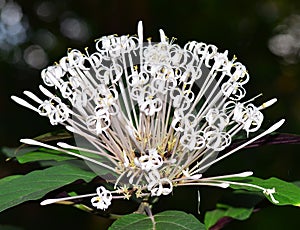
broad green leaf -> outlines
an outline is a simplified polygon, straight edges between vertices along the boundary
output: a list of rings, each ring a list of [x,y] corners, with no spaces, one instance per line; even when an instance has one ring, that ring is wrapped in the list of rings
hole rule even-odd
[[[291,205],[300,207],[300,187],[292,183],[281,180],[273,177],[266,180],[254,177],[248,177],[246,178],[231,178],[230,181],[234,181],[237,182],[250,184],[258,186],[267,189],[275,189],[275,193],[273,194],[274,198],[280,203],[274,203],[271,198],[269,194],[264,194],[271,202],[277,205]],[[240,184],[242,185],[231,185],[230,187],[234,189],[242,189],[250,191],[261,191],[263,190],[253,187],[247,186]]]
[[[210,211],[205,212],[204,223],[207,229],[208,229],[213,226],[220,220],[223,218],[229,217],[235,219],[240,220],[244,220],[250,217],[251,213],[253,212],[253,208],[243,208],[233,207],[226,205],[221,204],[217,204],[217,209]]]
[[[22,177],[22,175],[10,175],[12,176],[8,176],[0,179],[0,187],[2,182],[3,184],[5,182],[6,183],[17,178]]]
[[[64,161],[66,160],[77,159],[74,157],[66,154],[59,151],[43,148],[35,149],[37,148],[25,148],[18,150],[20,149],[6,148],[2,148],[2,152],[6,154],[7,156],[12,157],[16,157],[19,163],[23,164],[24,163],[39,161],[51,160],[54,161]]]
[[[79,159],[78,157],[72,156],[60,151],[44,148],[20,148],[22,149],[8,148],[4,147],[1,151],[11,158],[14,157],[18,160],[18,162],[22,164],[25,163],[39,161],[40,163],[43,161],[55,161],[57,162],[69,160]],[[105,157],[92,153],[82,151],[72,150],[68,150],[79,155],[81,155],[98,161],[104,163],[108,161],[109,160]],[[97,173],[98,171],[99,170],[99,175],[103,175],[107,173],[111,173],[113,174],[114,172],[104,169],[106,168],[101,168],[101,169],[97,169]]]
[[[44,148],[39,148],[27,153],[23,148],[22,152],[18,152],[14,153],[14,158],[15,156],[20,163],[25,163],[37,161],[44,166],[51,166],[56,165],[56,162],[65,161],[69,161],[63,163],[72,165],[76,164],[80,167],[84,166],[84,167],[88,166],[90,168],[99,175],[104,175],[109,174],[113,175],[117,177],[118,175],[116,172],[87,161],[83,160],[78,157],[66,154],[66,153],[56,150]],[[106,157],[93,153],[75,150],[69,150],[70,152],[93,159],[104,164],[109,164],[108,159]],[[13,149],[8,154],[12,155]],[[5,151],[8,152],[8,150]]]
[[[165,211],[154,215],[155,227],[149,216],[141,214],[130,214],[123,217],[115,221],[109,230],[125,230],[129,229],[150,230],[181,230],[205,230],[205,226],[200,222],[192,215],[179,211]]]
[[[110,230],[122,230],[133,229],[148,230],[153,229],[153,224],[148,216],[141,214],[130,214],[118,219],[117,219],[109,229]]]
[[[55,166],[42,170],[37,170],[27,174],[26,175],[12,176],[7,177],[0,180],[0,212],[6,209],[17,205],[23,202],[30,200],[34,200],[38,199],[42,197],[49,192],[65,185],[73,182],[79,179],[83,179],[84,181],[88,182],[93,179],[97,175],[91,172],[67,165],[58,165],[60,166]]]
[[[99,175],[102,176],[109,174],[118,178],[118,174],[113,170],[108,169],[95,164],[90,162],[86,160],[83,160],[79,157],[74,156],[57,150],[49,149],[45,148],[27,147],[15,149],[3,147],[1,151],[11,158],[14,157],[17,159],[19,163],[25,163],[37,161],[43,166],[47,166],[45,167],[56,165],[56,162],[64,161],[68,160],[67,164],[72,164],[71,160],[73,159],[73,164],[75,159],[79,160],[90,168]],[[107,157],[97,154],[86,151],[68,150],[73,153],[95,160],[104,164],[105,165],[110,165],[112,164]]]
[[[296,181],[292,183],[294,184],[298,187],[300,187],[300,181]]]
[[[16,157],[19,163],[25,163],[37,161],[48,160],[59,161],[63,161],[67,160],[76,159],[76,158],[65,154],[59,151],[51,150],[42,148],[37,151],[25,153],[26,154],[19,155]]]
[[[16,148],[2,147],[1,150],[1,152],[7,156],[7,157],[12,158],[16,157],[18,155],[22,155],[26,153],[31,152],[38,150],[38,147],[32,147]]]

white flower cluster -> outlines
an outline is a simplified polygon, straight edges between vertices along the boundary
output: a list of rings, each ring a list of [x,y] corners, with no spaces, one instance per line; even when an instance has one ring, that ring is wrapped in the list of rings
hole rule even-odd
[[[11,97],[17,102],[49,118],[52,125],[62,124],[70,131],[83,137],[95,147],[98,151],[84,150],[106,158],[112,164],[105,164],[79,154],[76,156],[118,173],[114,187],[126,197],[134,194],[138,197],[167,195],[172,192],[173,186],[192,185],[208,185],[228,187],[230,182],[220,180],[227,177],[202,178],[202,174],[208,167],[261,137],[277,129],[284,122],[281,121],[243,145],[218,157],[218,153],[230,145],[233,137],[243,130],[247,133],[254,132],[260,128],[264,118],[261,110],[276,102],[275,98],[258,107],[253,104],[254,99],[242,102],[246,92],[244,85],[249,81],[249,75],[244,65],[228,57],[228,52],[220,53],[216,46],[194,41],[186,44],[183,48],[169,40],[160,29],[160,43],[143,42],[142,24],[139,23],[137,36],[105,36],[96,41],[96,51],[91,54],[72,49],[56,64],[42,71],[42,78],[45,85],[56,89],[56,95],[40,85],[40,88],[47,98],[43,101],[32,93],[27,91],[23,92],[35,102],[35,106],[17,97]],[[98,197],[92,198],[92,204],[101,209],[107,209],[113,196],[100,186],[97,191]],[[74,155],[69,149],[83,149],[60,142],[61,151]],[[45,144],[24,138],[23,143],[45,146]],[[227,176],[249,176],[250,173]]]

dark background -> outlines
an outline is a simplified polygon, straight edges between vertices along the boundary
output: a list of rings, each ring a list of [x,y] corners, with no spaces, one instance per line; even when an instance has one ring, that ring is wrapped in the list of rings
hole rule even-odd
[[[10,99],[10,95],[20,95],[25,90],[38,91],[38,85],[42,83],[40,76],[41,69],[52,64],[66,54],[67,48],[76,48],[82,50],[88,46],[93,46],[94,39],[110,34],[136,34],[137,21],[143,20],[145,37],[152,37],[155,42],[159,39],[158,29],[164,29],[167,36],[177,38],[177,42],[182,46],[191,39],[217,45],[220,51],[229,50],[229,56],[237,55],[239,61],[246,65],[251,77],[250,82],[246,85],[248,99],[263,92],[263,98],[257,99],[259,103],[274,97],[278,97],[278,103],[265,111],[265,126],[267,127],[283,117],[288,120],[280,132],[300,133],[300,55],[300,4],[299,0],[251,1],[216,0],[164,1],[155,0],[139,1],[135,0],[123,1],[101,1],[91,0],[79,1],[65,0],[43,1],[38,0],[14,1],[0,0],[0,146],[15,147],[19,145],[19,138],[34,137],[60,127],[52,127],[45,118],[40,117],[35,113],[13,103]],[[289,181],[300,180],[298,145],[277,145],[244,150],[227,159],[210,169],[212,173],[221,174],[253,169],[257,177],[266,178],[273,176]],[[0,227],[5,224],[18,226],[22,229],[52,229],[64,227],[70,229],[104,229],[108,220],[68,207],[54,205],[47,207],[39,207],[38,202],[27,203],[0,213]],[[268,206],[256,213],[248,221],[231,223],[226,229],[292,229],[299,224],[300,209],[293,207]],[[197,213],[196,190],[190,188],[177,191],[169,201],[163,200],[158,206],[157,210],[174,209]],[[205,210],[213,209],[217,200],[224,191],[219,189],[201,188],[201,219]],[[29,166],[21,166],[11,162],[5,162],[5,158],[1,157],[0,177],[15,173],[25,173]]]

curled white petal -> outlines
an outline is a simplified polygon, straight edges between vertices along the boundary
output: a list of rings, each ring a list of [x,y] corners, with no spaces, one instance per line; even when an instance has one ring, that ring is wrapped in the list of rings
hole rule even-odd
[[[102,186],[101,186],[96,189],[97,195],[97,196],[92,198],[91,201],[92,205],[98,209],[104,210],[108,208],[110,206],[112,198],[112,195],[110,191],[106,189]]]

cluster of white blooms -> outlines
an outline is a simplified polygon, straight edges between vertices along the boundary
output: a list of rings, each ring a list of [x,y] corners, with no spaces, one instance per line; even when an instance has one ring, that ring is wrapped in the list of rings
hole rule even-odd
[[[77,50],[70,50],[58,63],[43,70],[42,77],[45,85],[55,89],[55,94],[44,87],[40,86],[47,99],[43,101],[32,93],[27,91],[23,92],[38,105],[35,106],[17,97],[11,97],[17,102],[49,118],[51,125],[62,124],[70,131],[84,138],[94,146],[98,151],[80,148],[83,146],[71,146],[65,143],[58,143],[59,148],[28,139],[22,139],[24,143],[59,149],[66,153],[71,154],[118,174],[115,180],[115,189],[127,198],[134,194],[138,197],[167,195],[171,193],[174,186],[191,185],[207,185],[227,187],[232,183],[224,178],[250,176],[251,172],[219,177],[203,178],[202,174],[208,167],[235,152],[250,143],[280,127],[283,120],[239,147],[222,155],[218,154],[230,145],[233,137],[244,130],[247,134],[256,131],[260,128],[264,118],[261,110],[276,102],[275,98],[259,106],[253,104],[254,99],[242,102],[246,92],[244,85],[249,81],[249,75],[244,65],[236,61],[236,57],[229,59],[227,50],[223,53],[219,52],[216,46],[194,41],[188,43],[182,48],[167,38],[162,30],[160,30],[161,42],[153,43],[150,39],[144,44],[142,23],[138,23],[138,36],[106,36],[96,40],[96,51],[91,54],[86,50],[85,54]],[[92,198],[92,204],[97,208],[106,209],[114,196],[103,187],[98,187],[96,197]],[[67,149],[77,149],[105,157],[110,164],[104,163],[80,154],[76,154]],[[270,196],[276,191],[260,188]]]

